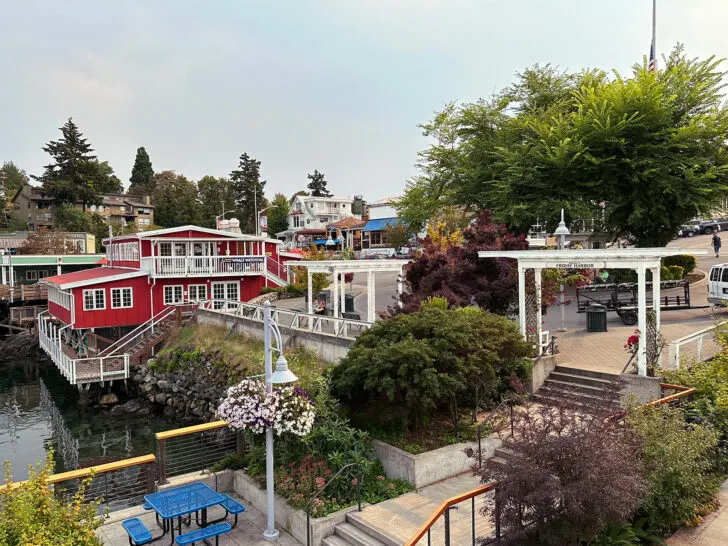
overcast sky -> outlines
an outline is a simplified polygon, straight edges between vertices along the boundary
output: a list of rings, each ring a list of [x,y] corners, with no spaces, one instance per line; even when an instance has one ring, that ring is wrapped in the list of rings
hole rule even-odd
[[[49,157],[40,150],[46,141],[60,137],[57,129],[71,115],[103,161],[107,160],[126,185],[137,148],[145,145],[156,171],[171,169],[196,180],[205,175],[225,176],[234,168],[243,151],[261,161],[269,197],[277,190],[289,194],[306,186],[306,173],[320,169],[336,196],[363,193],[368,201],[400,193],[407,179],[415,174],[416,153],[428,145],[417,126],[449,100],[474,101],[508,85],[515,72],[540,61],[576,71],[584,67],[615,68],[625,73],[650,50],[651,0],[273,0],[211,0],[23,1],[0,0],[0,161],[13,161],[31,174],[38,174]],[[683,42],[690,56],[728,56],[727,0],[658,0],[658,51],[665,55],[676,42]]]

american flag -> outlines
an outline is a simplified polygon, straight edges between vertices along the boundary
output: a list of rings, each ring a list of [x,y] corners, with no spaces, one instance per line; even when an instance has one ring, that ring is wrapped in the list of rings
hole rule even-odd
[[[650,72],[655,72],[656,68],[656,64],[654,48],[654,43],[653,43],[650,48],[650,54],[648,67]]]

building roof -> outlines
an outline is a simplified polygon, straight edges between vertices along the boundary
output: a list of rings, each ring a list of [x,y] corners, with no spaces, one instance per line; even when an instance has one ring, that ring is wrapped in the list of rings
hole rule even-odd
[[[56,285],[60,289],[74,288],[101,283],[138,277],[148,275],[147,271],[115,267],[98,267],[98,268],[83,270],[45,278],[40,280],[40,283]]]
[[[330,228],[349,229],[360,228],[364,226],[366,222],[357,219],[353,217],[348,217],[328,225]]]
[[[0,249],[7,249],[18,248],[24,245],[27,241],[27,235],[24,237],[16,237],[5,235],[2,237],[0,237]]]
[[[367,204],[370,207],[375,207],[393,205],[399,201],[400,197],[388,197]]]
[[[367,221],[366,225],[361,230],[365,232],[374,231],[380,231],[384,229],[389,226],[393,226],[403,221],[395,216],[391,218],[387,218],[375,219]]]
[[[195,231],[212,235],[221,236],[230,239],[252,241],[264,241],[278,244],[282,244],[282,241],[265,237],[208,228],[192,225],[185,225],[176,227],[145,231],[131,234],[120,235],[113,238],[115,240],[140,239],[144,239],[188,231]],[[105,243],[109,239],[104,239]]]

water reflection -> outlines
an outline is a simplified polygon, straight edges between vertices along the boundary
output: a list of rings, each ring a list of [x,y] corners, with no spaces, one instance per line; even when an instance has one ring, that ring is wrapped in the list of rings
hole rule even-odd
[[[57,472],[100,464],[155,451],[154,432],[175,427],[173,423],[157,417],[111,417],[108,411],[97,409],[80,410],[77,406],[77,391],[57,371],[51,364],[23,361],[18,361],[8,364],[0,364],[0,461],[10,460],[14,479],[24,479],[27,474],[27,465],[42,461],[50,449],[53,449]]]

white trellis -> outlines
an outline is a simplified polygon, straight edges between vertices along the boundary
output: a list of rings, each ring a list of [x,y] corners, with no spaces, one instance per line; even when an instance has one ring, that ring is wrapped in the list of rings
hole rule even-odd
[[[653,284],[653,300],[656,333],[660,331],[660,283],[661,261],[663,257],[683,254],[698,255],[708,255],[708,249],[694,248],[685,249],[671,248],[634,248],[630,249],[584,249],[562,250],[480,251],[478,257],[486,259],[509,258],[517,260],[518,266],[519,312],[519,324],[522,335],[527,336],[526,270],[533,270],[534,276],[536,301],[541,302],[541,271],[546,268],[569,269],[633,269],[638,273],[638,328],[640,333],[637,357],[638,374],[643,376],[647,374],[647,318],[646,277],[648,269],[652,272]],[[536,305],[537,312],[535,339],[541,340],[541,305]]]

